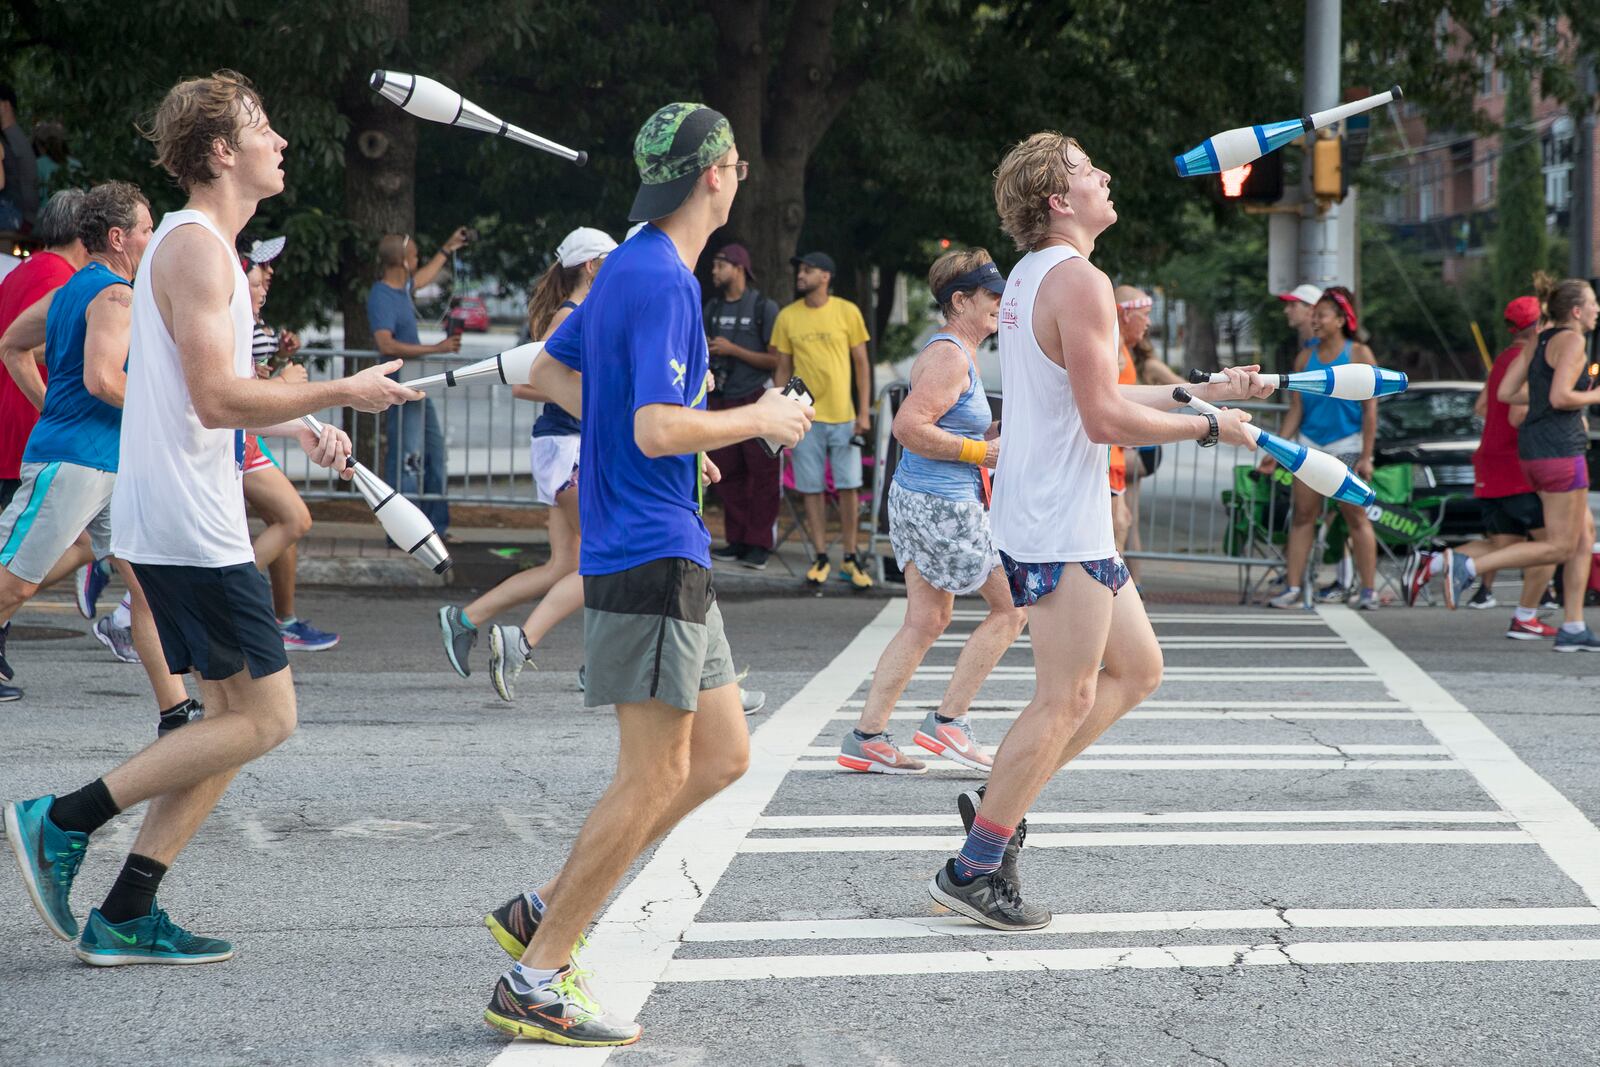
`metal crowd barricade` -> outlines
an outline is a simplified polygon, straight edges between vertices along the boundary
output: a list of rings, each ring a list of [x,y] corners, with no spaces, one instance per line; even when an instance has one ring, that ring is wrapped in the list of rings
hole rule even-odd
[[[1124,553],[1132,558],[1237,566],[1241,599],[1246,598],[1260,571],[1265,576],[1283,567],[1282,545],[1288,522],[1288,491],[1273,479],[1252,473],[1260,454],[1225,445],[1203,449],[1194,440],[1163,445],[1156,471],[1131,483],[1129,505],[1137,507],[1138,546]],[[902,449],[891,433],[892,420],[910,385],[898,380],[881,388],[877,406],[877,476],[873,484],[870,552],[877,558],[879,577],[892,576],[893,561],[888,549],[887,488]],[[1276,426],[1287,404],[1250,402],[1232,405],[1250,410],[1257,421],[1268,427]],[[1003,418],[1003,396],[998,393],[988,394],[995,418]],[[1137,450],[1128,449],[1127,462],[1141,463]]]
[[[529,445],[532,425],[543,405],[514,398],[509,386],[477,383],[450,388],[430,388],[427,403],[433,408],[441,432],[445,470],[444,493],[423,491],[430,477],[427,443],[405,437],[400,406],[379,415],[332,407],[316,414],[325,422],[347,429],[356,445],[356,458],[415,501],[443,499],[456,503],[526,506],[543,506],[532,496]],[[330,471],[314,465],[294,441],[274,438],[266,442],[303,497],[310,499],[340,498],[349,492],[349,486]],[[310,379],[323,380],[351,375],[384,359],[378,352],[335,349],[304,349]],[[400,374],[402,382],[480,360],[482,355],[440,354],[406,360]],[[401,454],[420,452],[420,464],[397,472],[386,452],[397,447]]]

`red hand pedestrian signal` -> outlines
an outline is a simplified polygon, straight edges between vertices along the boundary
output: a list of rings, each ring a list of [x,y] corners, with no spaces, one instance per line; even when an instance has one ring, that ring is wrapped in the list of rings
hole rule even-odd
[[[1224,197],[1230,199],[1240,198],[1243,194],[1246,183],[1254,167],[1252,163],[1246,163],[1238,167],[1223,171],[1220,175]]]

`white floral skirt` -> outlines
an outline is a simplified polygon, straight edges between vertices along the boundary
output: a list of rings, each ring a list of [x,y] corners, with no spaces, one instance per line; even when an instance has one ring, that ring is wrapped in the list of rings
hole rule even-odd
[[[901,571],[914,562],[922,578],[937,588],[960,596],[980,589],[993,569],[1001,565],[999,555],[992,542],[987,511],[980,502],[951,500],[902,488],[896,481],[891,483],[888,498],[890,541]]]

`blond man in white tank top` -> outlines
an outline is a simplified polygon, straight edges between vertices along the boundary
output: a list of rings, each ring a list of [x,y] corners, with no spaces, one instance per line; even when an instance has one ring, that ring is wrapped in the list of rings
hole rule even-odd
[[[149,243],[134,286],[128,371],[120,440],[122,468],[111,503],[113,554],[132,564],[152,609],[169,670],[198,673],[207,715],[165,735],[120,766],[72,793],[6,804],[7,833],[35,908],[57,938],[77,941],[76,954],[90,965],[211,963],[231,958],[233,947],[224,940],[192,935],[171,921],[155,902],[161,878],[210,812],[239,768],[285,741],[297,723],[293,686],[264,575],[254,569],[242,498],[243,431],[298,438],[315,463],[344,471],[350,440],[332,427],[314,435],[298,423],[299,416],[340,405],[374,413],[422,395],[382,376],[400,367],[398,359],[341,380],[290,384],[257,380],[251,357],[253,314],[234,242],[261,200],[283,191],[283,139],[271,128],[259,98],[246,79],[227,71],[176,85],[158,107],[149,132],[161,163],[190,197],[183,210],[168,215]],[[148,799],[151,803],[126,863],[101,908],[91,909],[81,931],[69,901],[71,885],[93,833],[121,811]]]
[[[1118,386],[1117,306],[1109,278],[1089,262],[1097,237],[1117,220],[1106,175],[1071,138],[1049,131],[1035,135],[1011,149],[996,172],[995,195],[1002,227],[1027,254],[1011,272],[1001,304],[998,335],[1005,397],[1001,454],[995,478],[991,523],[1016,605],[1029,609],[1037,691],[996,752],[988,784],[958,801],[969,836],[961,852],[936,873],[929,891],[938,902],[997,930],[1032,930],[1049,924],[1051,910],[1022,901],[1016,866],[1026,812],[1053,775],[1160,685],[1162,654],[1137,592],[1114,546],[1108,473],[1108,445],[1138,446],[1191,440],[1253,447],[1243,430],[1246,413],[1225,410],[1218,418],[1176,413],[1170,386]],[[1218,402],[1268,394],[1253,366],[1230,371],[1227,383],[1195,387],[1197,394]]]

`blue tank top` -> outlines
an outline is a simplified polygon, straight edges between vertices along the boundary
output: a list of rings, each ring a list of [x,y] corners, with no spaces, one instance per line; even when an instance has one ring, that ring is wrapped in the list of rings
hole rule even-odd
[[[546,402],[532,427],[531,437],[577,436],[581,435],[581,421],[553,402]],[[575,310],[578,306],[575,302],[568,300],[561,303],[560,308]]]
[[[1363,412],[1361,403],[1337,398],[1300,392],[1303,415],[1299,432],[1317,445],[1325,445],[1358,434],[1362,430]],[[1319,359],[1321,347],[1310,348],[1305,370],[1314,371],[1350,363],[1351,342],[1346,341],[1342,349],[1329,361]]]
[[[932,459],[905,449],[901,455],[892,480],[903,489],[959,501],[981,501],[978,467],[961,461]],[[973,440],[982,440],[993,420],[983,385],[977,374],[972,355],[968,353],[968,387],[946,413],[937,420],[936,425],[947,432]],[[960,341],[948,333],[939,333],[930,338],[924,348],[940,340],[952,341],[966,351]]]
[[[113,474],[118,470],[121,410],[90,394],[84,382],[84,350],[87,306],[107,287],[119,284],[131,287],[131,283],[99,262],[91,262],[72,276],[53,296],[47,317],[46,362],[49,377],[44,408],[24,450],[23,463],[67,462]]]

